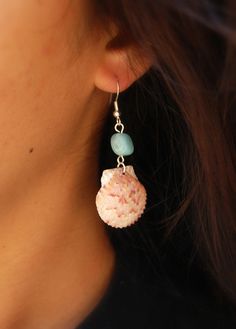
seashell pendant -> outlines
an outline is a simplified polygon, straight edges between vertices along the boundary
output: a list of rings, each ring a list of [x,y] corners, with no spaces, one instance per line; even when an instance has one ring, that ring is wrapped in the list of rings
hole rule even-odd
[[[139,181],[134,171],[133,166],[129,165],[125,167],[125,173],[121,167],[104,170],[101,179],[101,187],[96,196],[96,205],[99,215],[104,222],[109,225],[116,228],[123,228],[134,224],[142,214],[145,208],[147,196],[145,188]]]

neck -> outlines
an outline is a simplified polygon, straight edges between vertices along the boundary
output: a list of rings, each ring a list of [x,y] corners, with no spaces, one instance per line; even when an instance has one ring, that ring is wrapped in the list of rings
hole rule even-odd
[[[1,209],[0,252],[0,289],[1,293],[0,306],[0,328],[9,329],[74,328],[93,308],[98,302],[106,289],[114,267],[114,252],[104,229],[103,223],[99,217],[95,205],[95,197],[100,185],[96,161],[85,158],[78,163],[74,163],[71,159],[53,168],[32,183],[23,185],[15,193],[15,197]],[[75,168],[75,164],[80,169]]]

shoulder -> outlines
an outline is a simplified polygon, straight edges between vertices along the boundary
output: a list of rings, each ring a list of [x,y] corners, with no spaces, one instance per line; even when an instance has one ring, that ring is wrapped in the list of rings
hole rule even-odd
[[[117,298],[116,312],[112,315],[117,318],[118,325],[117,328],[129,329],[157,329],[202,329],[206,328],[223,329],[236,329],[236,323],[229,319],[226,314],[219,309],[214,305],[208,303],[204,296],[201,297],[192,295],[187,296],[180,292],[171,281],[160,275],[156,274],[155,279],[151,279],[144,275],[130,271],[120,283]]]
[[[150,275],[149,264],[141,260],[138,254],[134,253],[129,254],[130,258],[118,254],[116,268],[114,275],[107,292],[98,306],[78,329],[186,329],[202,329],[206,328],[223,329],[236,329],[236,323],[231,323],[227,316],[205,301],[204,298],[200,299],[194,296],[186,296],[181,293],[168,278],[162,276],[156,273],[155,277]]]

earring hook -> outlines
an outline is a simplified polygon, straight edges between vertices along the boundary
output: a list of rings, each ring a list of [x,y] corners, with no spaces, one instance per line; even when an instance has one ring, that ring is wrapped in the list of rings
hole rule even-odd
[[[119,81],[117,79],[117,90],[116,95],[115,102],[117,102],[119,97],[120,91]]]
[[[117,79],[117,88],[116,97],[114,101],[114,106],[117,113],[119,112],[118,104],[118,100],[120,92],[120,89],[119,82]]]

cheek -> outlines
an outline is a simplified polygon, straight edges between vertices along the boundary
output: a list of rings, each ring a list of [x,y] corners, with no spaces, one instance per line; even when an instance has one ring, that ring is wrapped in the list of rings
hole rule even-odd
[[[20,0],[17,1],[9,0],[5,6],[2,4],[3,9],[0,13],[0,123],[1,127],[0,136],[0,141],[8,136],[11,129],[11,138],[14,132],[16,140],[20,133],[24,134],[19,130],[25,128],[26,133],[30,129],[28,119],[41,107],[43,103],[47,102],[44,91],[49,87],[50,78],[58,76],[59,72],[58,67],[63,64],[63,59],[66,55],[65,50],[62,50],[63,36],[61,42],[58,42],[58,33],[54,30],[48,27],[49,19],[49,11],[44,21],[42,15],[43,11],[39,5],[36,5],[37,1],[30,0],[26,1]],[[51,22],[57,17],[51,16]],[[39,24],[40,17],[43,21]]]
[[[0,173],[4,171],[1,164],[6,163],[9,169],[9,163],[23,163],[31,147],[35,147],[34,156],[39,153],[46,157],[50,155],[54,157],[60,145],[66,145],[65,136],[68,136],[68,131],[73,131],[73,126],[76,122],[75,118],[79,110],[76,105],[83,106],[86,96],[90,92],[89,87],[92,82],[84,79],[86,70],[88,71],[86,77],[90,76],[89,71],[92,67],[87,60],[86,54],[79,55],[80,66],[72,64],[73,53],[69,45],[74,42],[73,37],[73,30],[75,26],[80,27],[72,11],[68,10],[68,3],[73,1],[49,0],[45,1],[21,0],[0,0],[0,6],[4,8],[0,12],[0,148],[1,156]],[[41,152],[36,153],[37,149]]]
[[[66,22],[62,18],[66,10],[65,1],[48,0],[45,6],[46,1],[26,0],[0,0],[1,11],[0,12],[0,88],[1,96],[7,96],[7,93],[22,92],[21,88],[24,89],[32,85],[32,80],[38,78],[38,73],[41,77],[47,68],[47,57],[54,55],[53,60],[57,61],[65,55],[65,49],[62,53],[63,43],[65,41],[66,27]],[[52,68],[54,64],[55,62],[51,60]],[[58,38],[61,33],[61,39]],[[57,28],[53,27],[57,24]]]
[[[7,0],[0,0],[0,102],[0,106],[4,102],[11,103],[17,102],[26,98],[28,104],[31,95],[33,102],[38,96],[42,96],[43,89],[54,86],[54,90],[59,81],[62,84],[67,75],[67,69],[73,55],[73,53],[71,45],[76,44],[76,38],[79,38],[78,34],[83,35],[83,21],[82,16],[86,17],[85,4],[87,0]]]
[[[11,120],[24,120],[24,117],[44,109],[50,104],[50,113],[55,108],[54,103],[66,94],[68,87],[72,91],[73,80],[74,75],[70,73],[73,68],[69,67],[72,55],[70,48],[70,44],[72,37],[73,20],[75,20],[68,6],[71,0],[49,0],[45,1],[27,0],[0,0],[1,11],[0,12],[0,124],[4,122],[4,126],[11,125]]]

